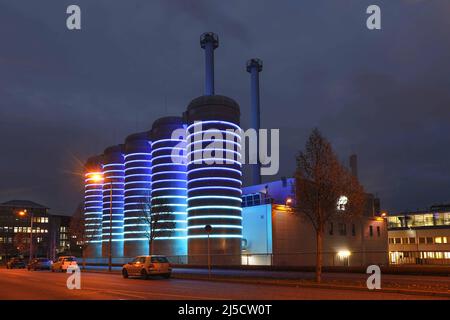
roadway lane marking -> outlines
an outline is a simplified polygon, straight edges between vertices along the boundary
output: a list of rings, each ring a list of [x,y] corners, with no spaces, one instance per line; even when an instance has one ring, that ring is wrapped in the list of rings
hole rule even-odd
[[[230,300],[232,299],[220,298],[214,298],[210,297],[198,296],[179,294],[173,294],[158,292],[159,293],[150,292],[134,291],[134,293],[131,293],[131,291],[129,291],[114,289],[111,290],[94,288],[86,287],[82,287],[82,289],[96,291],[104,293],[120,294],[128,296],[132,296],[137,297],[142,299],[146,299],[148,295],[153,296],[160,296],[175,297],[184,299],[188,299],[213,300]],[[146,296],[139,296],[136,294],[143,294]]]

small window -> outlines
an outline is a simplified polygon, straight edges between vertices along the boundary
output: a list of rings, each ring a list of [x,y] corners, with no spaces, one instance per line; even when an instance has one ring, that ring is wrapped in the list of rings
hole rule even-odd
[[[355,224],[352,224],[352,236],[356,236],[356,228]]]
[[[332,221],[329,225],[329,235],[333,235],[334,232],[333,227],[333,223]]]
[[[381,233],[380,226],[377,226],[377,236],[380,237]]]
[[[347,235],[346,224],[344,223],[339,223],[338,226],[339,231],[339,235],[343,236]]]
[[[154,263],[168,263],[168,261],[166,257],[161,257],[162,256],[158,257],[151,257],[151,262]]]
[[[402,244],[408,244],[409,243],[409,239],[407,238],[402,238]]]
[[[370,237],[373,237],[373,226],[369,226],[369,231]]]
[[[416,241],[415,237],[410,237],[409,240],[410,245],[411,244],[415,244],[416,242]]]
[[[401,244],[401,238],[395,238],[395,243],[397,244]]]
[[[431,237],[427,237],[426,240],[427,244],[433,244],[433,238]]]
[[[425,244],[425,238],[423,237],[419,237],[419,244]]]

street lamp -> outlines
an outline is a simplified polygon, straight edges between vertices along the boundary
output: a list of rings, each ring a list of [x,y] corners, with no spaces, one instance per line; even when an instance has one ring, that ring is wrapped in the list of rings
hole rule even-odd
[[[286,204],[284,204],[288,207],[290,207],[292,204],[292,198],[290,197],[289,196],[286,200]]]
[[[109,232],[109,236],[108,257],[108,271],[111,272],[112,270],[112,221],[113,199],[112,201],[113,193],[113,182],[111,181],[109,182],[110,198],[109,196],[110,202],[110,217]],[[93,173],[91,177],[92,181],[97,182],[105,181],[104,180],[104,176],[100,173]]]
[[[30,217],[30,221],[31,219],[30,226],[30,233],[29,256],[29,261],[31,264],[31,262],[33,255],[33,225],[34,215],[32,211],[31,210]],[[27,210],[25,209],[22,210],[18,212],[18,214],[21,217],[25,217],[27,214]]]
[[[210,234],[212,230],[212,226],[208,224],[209,225],[205,225],[204,230],[206,231],[208,235],[207,240],[207,247],[208,265],[208,277],[211,278],[211,265],[210,248]]]

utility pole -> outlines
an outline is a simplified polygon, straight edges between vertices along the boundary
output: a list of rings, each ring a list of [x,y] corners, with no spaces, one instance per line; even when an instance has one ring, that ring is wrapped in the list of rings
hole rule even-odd
[[[30,236],[29,259],[29,263],[31,263],[33,255],[33,225],[34,215],[32,210],[30,216],[31,221],[30,226],[31,228],[30,232]]]

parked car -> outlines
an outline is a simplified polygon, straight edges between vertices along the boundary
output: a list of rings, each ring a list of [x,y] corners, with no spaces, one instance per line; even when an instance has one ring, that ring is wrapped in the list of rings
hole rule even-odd
[[[35,258],[27,265],[27,269],[30,270],[36,271],[37,270],[51,270],[52,262],[50,259],[44,258]]]
[[[54,272],[56,271],[65,272],[69,266],[77,266],[77,262],[75,257],[71,256],[60,256],[57,261],[54,262],[51,266],[51,271]]]
[[[7,262],[6,267],[8,269],[21,268],[25,268],[26,266],[26,265],[23,259],[19,258],[12,258]]]
[[[124,265],[122,271],[123,278],[127,278],[130,276],[139,276],[143,279],[146,279],[150,276],[159,275],[165,278],[169,278],[171,275],[172,269],[168,260],[165,256],[155,255],[150,256],[138,256],[132,261]]]

